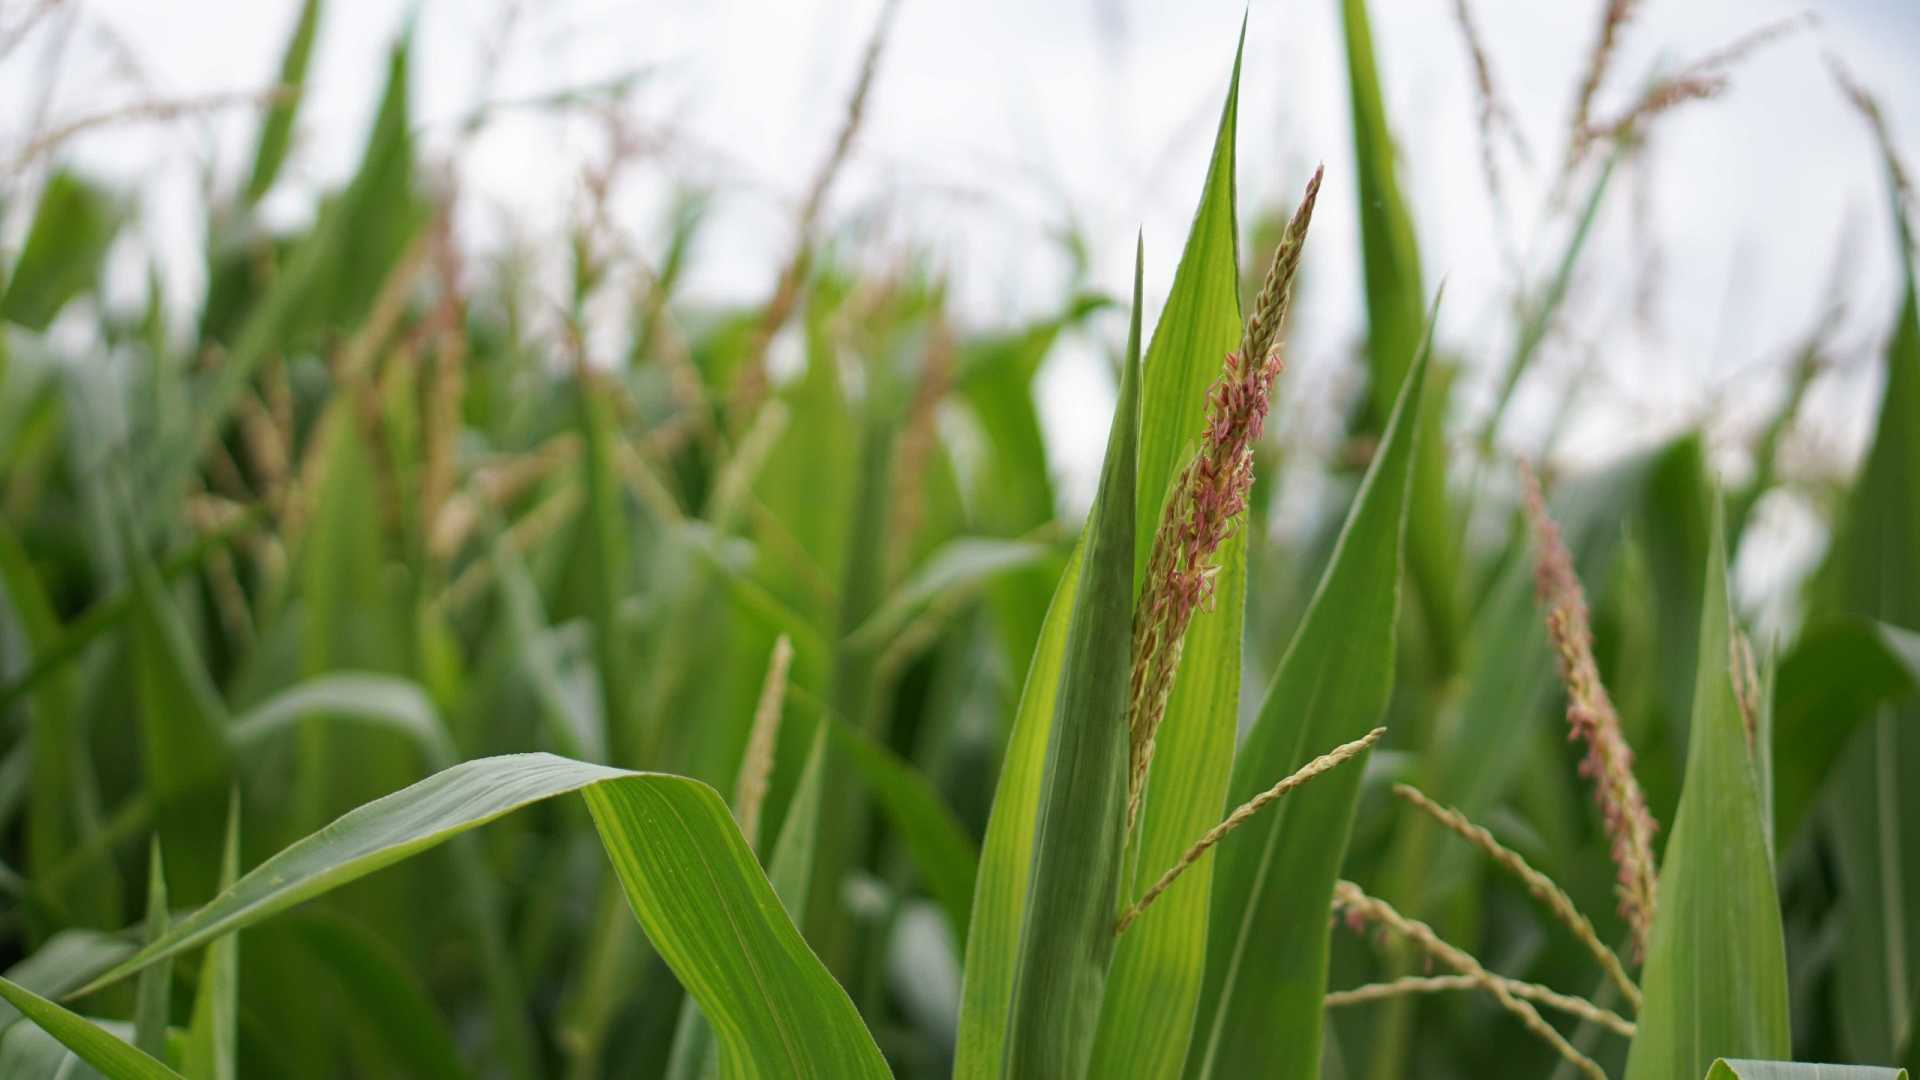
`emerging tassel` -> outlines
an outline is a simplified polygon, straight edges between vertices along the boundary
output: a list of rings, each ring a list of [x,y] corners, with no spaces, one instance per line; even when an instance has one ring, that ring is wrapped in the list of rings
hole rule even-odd
[[[1227,354],[1221,378],[1212,386],[1203,444],[1175,480],[1153,542],[1141,596],[1134,615],[1129,711],[1130,749],[1127,827],[1130,832],[1138,814],[1157,733],[1179,664],[1185,633],[1196,610],[1211,604],[1217,552],[1238,525],[1246,507],[1254,476],[1253,450],[1262,433],[1272,387],[1284,364],[1273,346],[1286,312],[1324,169],[1317,169],[1277,248],[1269,272],[1246,323],[1239,351]]]

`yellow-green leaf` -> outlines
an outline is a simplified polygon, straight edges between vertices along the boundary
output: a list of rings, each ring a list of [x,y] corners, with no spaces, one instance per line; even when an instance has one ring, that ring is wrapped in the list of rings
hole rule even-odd
[[[1084,547],[1076,546],[1056,587],[1027,672],[995,793],[975,883],[965,951],[954,1073],[958,1080],[1001,1076],[1014,971],[1026,909],[1042,777],[1055,717],[1054,705],[1062,675],[1071,614],[1075,607]]]
[[[88,1020],[5,978],[0,978],[0,998],[54,1037],[110,1080],[186,1080],[170,1068]]]
[[[1757,766],[1732,680],[1723,508],[1716,498],[1702,607],[1695,690],[1684,785],[1658,881],[1656,912],[1642,978],[1644,1001],[1627,1061],[1626,1080],[1688,1080],[1703,1075],[1715,1059],[1731,1055],[1778,1059],[1790,1056],[1785,948]]]
[[[1237,51],[1206,182],[1173,284],[1144,360],[1136,571],[1144,567],[1183,453],[1189,455],[1205,430],[1208,392],[1240,338],[1235,193],[1235,151],[1240,55]],[[1213,607],[1196,612],[1187,630],[1181,660],[1161,725],[1121,886],[1123,905],[1138,896],[1223,814],[1237,731],[1246,581],[1246,530],[1241,529],[1220,546]],[[1186,1056],[1206,957],[1208,906],[1213,864],[1210,854],[1194,865],[1121,937],[1115,948],[1090,1076],[1178,1077]]]
[[[698,1002],[719,1036],[723,1077],[886,1077],[890,1073],[851,1003],[800,937],[716,792],[694,780],[665,774],[637,773],[535,753],[479,759],[455,766],[353,811],[262,863],[208,904],[175,923],[168,933],[94,980],[84,993],[119,980],[159,960],[210,942],[533,803],[571,792],[582,791],[633,910],[654,946]]]

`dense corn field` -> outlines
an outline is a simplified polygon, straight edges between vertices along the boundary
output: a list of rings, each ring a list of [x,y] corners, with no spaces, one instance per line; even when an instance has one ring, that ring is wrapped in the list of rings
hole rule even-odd
[[[1909,189],[1872,94],[1835,62],[1836,87],[1863,119],[1854,169],[1885,178],[1875,226],[1897,237],[1902,299],[1875,322],[1868,448],[1852,474],[1809,477],[1783,465],[1809,389],[1828,371],[1828,327],[1799,345],[1778,407],[1728,475],[1697,430],[1600,462],[1513,451],[1501,423],[1579,280],[1588,227],[1663,114],[1710,96],[1779,25],[1659,77],[1614,120],[1589,114],[1631,4],[1608,3],[1559,168],[1552,260],[1519,290],[1506,355],[1468,359],[1432,333],[1442,268],[1423,264],[1361,0],[1339,2],[1356,174],[1313,173],[1296,201],[1255,215],[1236,205],[1240,56],[1223,40],[1217,137],[1183,246],[1139,249],[1137,265],[1174,268],[1166,302],[1069,290],[1045,319],[1007,326],[961,319],[929,260],[872,266],[838,241],[827,197],[884,71],[884,14],[760,302],[715,309],[679,292],[704,219],[692,199],[662,236],[620,237],[583,214],[559,298],[465,247],[409,117],[410,44],[396,44],[358,168],[301,229],[269,231],[256,212],[289,161],[322,6],[305,0],[259,118],[251,168],[211,184],[205,300],[191,326],[170,318],[157,277],[145,309],[109,303],[98,283],[128,214],[124,193],[64,166],[57,136],[33,146],[0,202],[22,236],[0,269],[0,1078],[671,1077],[1625,1077],[1629,1080],[1891,1077],[1920,1059],[1920,373]],[[1325,249],[1363,255],[1367,323],[1353,400],[1270,404],[1285,376],[1290,295]],[[1041,424],[1035,377],[1067,334],[1103,334],[1117,391],[1091,508],[1069,509]],[[1825,536],[1817,567],[1757,602],[1728,587],[1764,499],[1811,506]],[[1479,65],[1490,183],[1503,108],[1463,3],[1460,25]],[[1337,413],[1338,453],[1272,437],[1302,412]],[[1322,184],[1358,192],[1358,234],[1312,224]],[[1498,372],[1491,409],[1458,408],[1455,375],[1470,361]],[[1278,523],[1282,479],[1314,491]]]

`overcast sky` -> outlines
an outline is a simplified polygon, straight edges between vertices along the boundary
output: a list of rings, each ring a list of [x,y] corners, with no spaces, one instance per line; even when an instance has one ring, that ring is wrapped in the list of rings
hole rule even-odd
[[[1069,262],[1050,237],[1071,222],[1090,242],[1094,285],[1124,292],[1136,228],[1145,231],[1149,316],[1165,293],[1195,201],[1243,13],[1248,22],[1239,147],[1242,220],[1295,195],[1316,161],[1329,170],[1296,310],[1291,395],[1331,397],[1363,319],[1344,61],[1335,0],[1164,3],[905,0],[883,58],[869,116],[828,222],[859,214],[884,222],[883,236],[934,254],[968,316],[988,324],[1036,314],[1059,300]],[[1839,236],[1850,234],[1850,343],[1874,346],[1892,317],[1894,270],[1882,178],[1867,131],[1833,87],[1821,54],[1836,53],[1883,99],[1907,157],[1920,159],[1920,2],[1865,0],[1809,5],[1757,0],[1646,0],[1599,100],[1603,116],[1626,104],[1647,72],[1701,55],[1766,22],[1812,10],[1819,25],[1765,49],[1734,71],[1731,92],[1661,123],[1648,183],[1621,187],[1604,215],[1568,325],[1540,360],[1549,372],[1594,366],[1591,405],[1561,446],[1576,457],[1606,456],[1703,418],[1729,446],[1758,422],[1780,389],[1770,369],[1821,308]],[[268,210],[293,220],[355,161],[379,86],[386,46],[413,23],[415,112],[429,146],[444,155],[474,104],[582,86],[637,69],[648,73],[630,101],[637,128],[673,137],[617,194],[618,219],[643,248],[657,242],[668,196],[687,184],[717,193],[690,284],[696,295],[744,300],[764,295],[790,239],[792,207],[836,128],[878,0],[502,2],[498,0],[356,0],[328,4],[288,184]],[[1466,407],[1487,400],[1486,372],[1504,352],[1514,269],[1537,281],[1564,238],[1565,222],[1541,224],[1540,205],[1564,142],[1574,83],[1594,34],[1598,3],[1478,0],[1473,5],[1501,89],[1531,150],[1532,166],[1503,151],[1508,211],[1496,216],[1481,176],[1472,75],[1448,0],[1374,0],[1376,48],[1430,284],[1447,279],[1441,338],[1473,366]],[[297,0],[66,0],[80,16],[59,52],[46,32],[0,66],[4,100],[28,104],[0,118],[0,139],[17,146],[28,136],[48,73],[57,76],[42,115],[53,123],[138,97],[184,97],[270,85]],[[206,122],[99,132],[71,148],[80,164],[140,192],[148,244],[168,267],[177,302],[190,308],[201,289],[196,187],[209,172],[229,189],[243,178],[256,118],[234,109]],[[483,249],[512,231],[536,241],[556,237],[579,207],[579,169],[605,150],[598,125],[526,113],[492,127],[459,156],[462,234]],[[1068,478],[1091,476],[1111,391],[1089,343],[1067,350],[1045,375],[1049,426]],[[1878,383],[1865,363],[1823,384],[1814,403],[1825,439],[1857,448]],[[1651,220],[1659,257],[1653,326],[1637,328],[1634,301],[1643,263],[1633,219]],[[1523,388],[1509,442],[1537,445],[1553,374]],[[1,26],[38,0],[0,0]]]

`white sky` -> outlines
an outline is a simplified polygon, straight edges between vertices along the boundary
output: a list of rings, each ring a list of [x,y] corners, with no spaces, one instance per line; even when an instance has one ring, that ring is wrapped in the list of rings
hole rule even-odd
[[[1184,3],[905,0],[884,56],[868,120],[827,218],[878,217],[889,240],[935,254],[966,313],[989,324],[1047,311],[1061,297],[1068,261],[1049,237],[1073,216],[1092,247],[1093,283],[1119,296],[1128,287],[1134,230],[1145,230],[1149,318],[1166,291],[1196,198],[1242,15],[1249,19],[1239,145],[1242,218],[1293,198],[1316,160],[1328,169],[1295,316],[1292,416],[1325,416],[1363,319],[1343,53],[1335,0]],[[1609,202],[1567,327],[1539,363],[1562,373],[1593,363],[1596,377],[1565,452],[1605,458],[1702,418],[1729,445],[1752,431],[1781,388],[1771,369],[1821,309],[1838,236],[1851,228],[1850,344],[1876,347],[1892,317],[1894,270],[1881,173],[1865,128],[1835,91],[1820,54],[1837,53],[1882,97],[1908,159],[1920,162],[1920,4],[1910,0],[1838,0],[1816,6],[1819,27],[1769,47],[1735,71],[1731,94],[1661,123],[1649,205],[1661,246],[1657,335],[1634,330],[1635,256],[1628,184]],[[268,211],[296,218],[356,160],[379,88],[386,46],[413,19],[416,118],[441,154],[476,101],[544,93],[643,68],[652,72],[631,100],[639,128],[673,132],[674,150],[643,163],[615,198],[617,217],[643,251],[657,251],[668,194],[689,182],[717,192],[690,283],[695,295],[746,300],[764,295],[790,242],[791,210],[835,130],[878,0],[507,2],[500,0],[336,0],[328,5],[287,186]],[[1467,406],[1485,405],[1491,369],[1505,356],[1510,279],[1481,175],[1472,80],[1449,0],[1373,0],[1376,48],[1431,286],[1447,279],[1442,342],[1474,365]],[[58,74],[43,117],[52,124],[138,97],[184,97],[270,85],[298,0],[66,0],[79,16],[62,52],[47,31],[0,64],[0,148],[29,137],[47,72]],[[1532,170],[1503,154],[1513,242],[1535,281],[1563,242],[1563,222],[1538,231],[1534,220],[1562,146],[1573,86],[1594,32],[1598,1],[1476,0],[1473,6],[1499,82],[1534,153]],[[100,132],[74,144],[73,159],[140,192],[147,240],[189,310],[202,287],[197,186],[209,172],[226,191],[243,180],[256,120],[235,109],[210,121]],[[492,127],[459,159],[463,237],[484,249],[511,231],[553,244],[579,206],[579,169],[604,153],[598,125],[529,114]],[[1597,111],[1612,114],[1657,62],[1681,63],[1808,5],[1759,0],[1647,0],[1629,34]],[[1111,393],[1091,342],[1067,348],[1044,376],[1044,410],[1071,493],[1093,473]],[[1812,405],[1843,460],[1858,448],[1878,382],[1865,362],[1822,383]],[[1508,441],[1538,446],[1557,377],[1524,385]],[[39,0],[0,0],[1,27]]]

